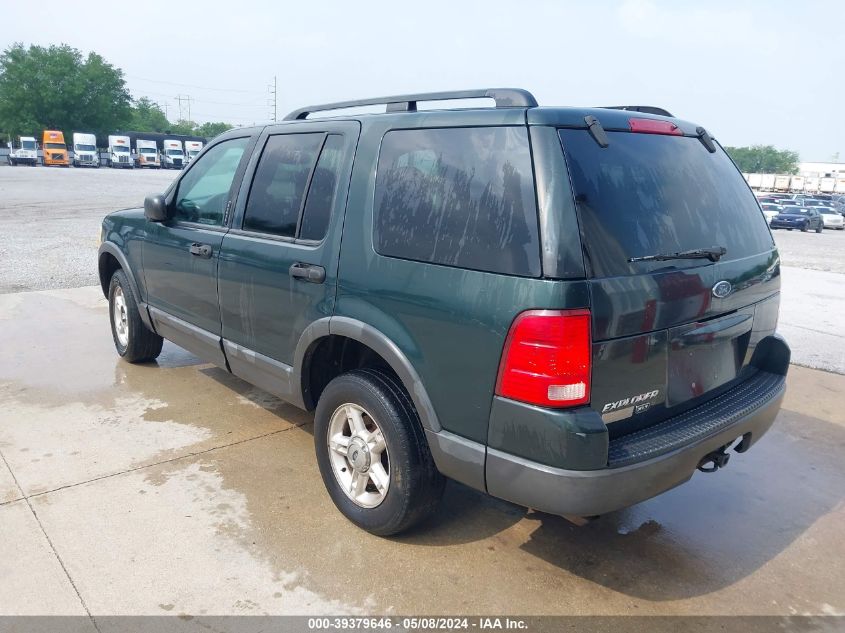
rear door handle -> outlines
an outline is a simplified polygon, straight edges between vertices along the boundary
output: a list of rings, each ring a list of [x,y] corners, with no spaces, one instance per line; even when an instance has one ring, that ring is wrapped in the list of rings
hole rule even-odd
[[[190,247],[190,252],[192,255],[204,258],[210,258],[212,254],[212,248],[210,245],[197,243],[193,243]]]
[[[321,266],[308,264],[300,262],[293,263],[289,270],[290,276],[294,278],[298,278],[308,282],[320,284],[325,281],[326,274],[325,269]]]

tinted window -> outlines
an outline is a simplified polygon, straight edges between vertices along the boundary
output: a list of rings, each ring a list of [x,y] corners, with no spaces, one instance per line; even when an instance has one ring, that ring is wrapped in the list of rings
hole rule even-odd
[[[283,236],[294,237],[302,203],[309,177],[324,137],[322,133],[275,135],[268,138],[255,172],[245,212],[243,228]]]
[[[711,155],[696,138],[663,135],[608,132],[609,146],[602,149],[585,130],[560,130],[576,200],[585,253],[594,275],[600,277],[643,273],[659,268],[700,266],[707,260],[674,260],[670,262],[628,262],[628,258],[723,245],[728,250],[723,259],[732,260],[772,250],[773,243],[758,205],[739,172],[721,148]]]
[[[530,276],[540,275],[537,217],[531,162],[526,128],[500,127],[496,128],[461,128],[393,131],[385,135],[380,152],[375,191],[375,248],[383,255],[485,271]]]
[[[339,135],[329,135],[326,140],[314,171],[308,193],[299,234],[300,239],[315,240],[322,240],[327,231],[337,189],[340,165],[343,154],[343,137]]]
[[[234,176],[248,142],[248,138],[240,138],[221,142],[213,147],[199,160],[195,163],[179,182],[174,211],[174,219],[213,225],[222,225],[225,208]]]

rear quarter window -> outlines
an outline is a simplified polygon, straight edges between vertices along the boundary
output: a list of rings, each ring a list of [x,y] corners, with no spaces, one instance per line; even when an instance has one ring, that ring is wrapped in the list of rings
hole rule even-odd
[[[720,147],[711,155],[696,138],[608,131],[609,147],[601,148],[586,130],[564,129],[560,133],[575,196],[586,260],[594,277],[609,277],[644,273],[669,266],[680,268],[706,265],[707,260],[674,260],[670,262],[628,262],[629,258],[718,246],[728,249],[722,260],[735,260],[769,251],[773,248],[772,239],[759,205],[738,170]]]
[[[524,276],[540,276],[538,225],[530,152],[526,127],[491,127],[400,130],[388,132],[383,139],[377,169],[374,209],[374,245],[377,252],[386,256],[483,271]]]

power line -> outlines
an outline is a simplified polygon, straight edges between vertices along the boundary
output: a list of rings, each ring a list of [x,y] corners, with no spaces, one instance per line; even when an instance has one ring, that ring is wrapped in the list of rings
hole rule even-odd
[[[192,97],[192,99],[195,103],[198,101],[203,104],[208,104],[229,106],[238,107],[248,107],[265,108],[267,107],[266,103],[245,103],[223,102],[215,101],[213,100],[199,99]],[[151,96],[164,97],[170,99],[177,99],[173,94],[154,92],[145,90],[142,95],[140,91],[135,91],[142,96]]]
[[[170,85],[186,88],[190,88],[202,90],[207,90],[225,92],[255,94],[259,93],[257,91],[237,89],[213,87],[201,86],[168,81],[145,78],[127,74],[126,77],[137,80]]]

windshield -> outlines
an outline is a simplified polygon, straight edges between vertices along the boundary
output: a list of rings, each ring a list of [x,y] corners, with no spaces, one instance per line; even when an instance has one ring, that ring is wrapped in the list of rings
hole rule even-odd
[[[95,146],[93,145],[83,144],[79,144],[75,146],[75,150],[77,151],[84,152],[91,152],[95,151]]]
[[[805,199],[804,201],[803,199],[803,206],[807,207],[824,206],[824,204],[822,201],[818,200]]]
[[[609,146],[603,149],[586,130],[564,129],[560,131],[574,191],[586,261],[595,277],[617,276],[643,273],[668,266],[666,262],[627,262],[631,258],[719,246],[728,250],[722,260],[733,260],[770,251],[773,247],[772,238],[757,201],[733,163],[720,147],[712,155],[697,138],[607,131]],[[706,259],[672,261],[670,265],[676,268],[702,266]]]
[[[139,152],[143,154],[153,154],[157,153],[155,148],[145,147],[141,147],[140,149],[139,147]]]
[[[808,210],[802,207],[794,206],[787,206],[782,209],[781,213],[786,214],[800,214],[804,215],[808,214]]]
[[[199,152],[199,150],[191,150],[188,152],[191,157],[192,157],[196,156]]]
[[[57,149],[66,150],[66,146],[64,144],[58,143],[45,143],[44,147],[46,148],[44,149]]]
[[[34,150],[36,149],[36,145],[35,141],[22,141],[21,144],[21,148],[27,150]]]
[[[838,213],[832,209],[830,208],[824,208],[824,207],[818,209],[819,213],[826,215],[838,215]]]
[[[165,153],[169,156],[175,156],[177,157],[182,156],[182,151],[178,149],[167,149]]]
[[[126,146],[118,145],[112,147],[112,151],[115,153],[128,153],[130,149]]]

